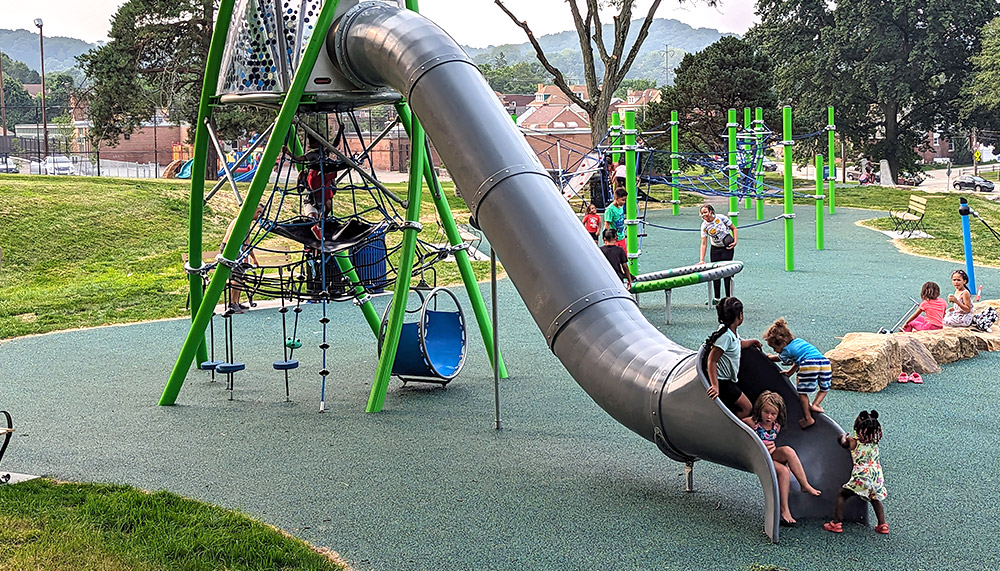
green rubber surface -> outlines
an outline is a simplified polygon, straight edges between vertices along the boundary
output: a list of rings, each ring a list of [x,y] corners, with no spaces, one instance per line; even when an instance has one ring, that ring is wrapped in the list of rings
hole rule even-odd
[[[247,513],[317,545],[336,550],[357,569],[741,569],[771,564],[791,569],[982,569],[994,566],[1000,546],[996,533],[1000,412],[997,353],[949,364],[922,385],[894,383],[875,395],[834,391],[823,404],[832,418],[848,429],[861,408],[880,410],[886,432],[880,449],[889,495],[885,505],[891,533],[884,536],[854,524],[838,536],[822,530],[822,520],[801,521],[772,545],[763,534],[763,497],[754,475],[704,462],[695,464],[695,493],[684,492],[683,468],[604,413],[567,374],[550,350],[511,283],[500,282],[500,342],[512,378],[501,382],[502,431],[494,430],[493,377],[476,327],[469,326],[467,367],[446,389],[391,381],[382,414],[363,413],[377,362],[375,341],[359,310],[351,304],[331,305],[326,413],[319,415],[320,305],[304,306],[299,329],[283,335],[277,310],[256,310],[236,317],[236,358],[248,367],[236,375],[233,402],[220,375],[213,384],[207,371],[191,371],[174,407],[155,406],[189,326],[184,319],[22,338],[0,344],[0,408],[11,411],[17,429],[0,469],[72,480],[127,483],[149,490],[164,489]],[[796,209],[796,272],[785,273],[781,222],[741,230],[736,257],[746,265],[733,281],[747,311],[740,335],[757,338],[775,317],[787,316],[792,331],[827,352],[846,331],[872,331],[895,323],[925,281],[935,280],[949,293],[949,272],[964,265],[902,255],[880,234],[854,225],[878,214],[844,208],[826,219],[826,251],[815,252],[811,205]],[[663,295],[640,295],[642,311],[669,337],[694,349],[716,326],[715,311],[706,307],[703,287],[675,289],[671,325],[663,326]],[[640,271],[676,267],[698,261],[698,234],[651,229],[643,244]],[[284,403],[284,376],[271,363],[281,359],[285,335],[303,340],[293,355],[302,365],[290,373],[292,403]],[[651,220],[670,226],[697,227],[696,209],[686,208],[678,218],[666,211],[650,213]],[[985,297],[1000,297],[998,271],[978,269]],[[765,216],[778,215],[780,207],[766,207]]]

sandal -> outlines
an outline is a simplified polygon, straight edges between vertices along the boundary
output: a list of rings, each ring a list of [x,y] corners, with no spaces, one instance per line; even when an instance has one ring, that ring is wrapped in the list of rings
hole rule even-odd
[[[897,379],[897,383],[905,383],[909,382],[911,376],[904,372],[902,372],[898,375]]]
[[[914,373],[910,375],[909,380],[910,381],[916,384],[923,384],[922,376],[918,373],[914,372]]]
[[[824,523],[823,528],[827,531],[835,533],[842,533],[843,531],[842,522],[835,522],[831,521],[831,522]]]
[[[889,527],[887,523],[883,523],[876,526],[875,529],[876,532],[882,534],[888,534],[889,532]]]

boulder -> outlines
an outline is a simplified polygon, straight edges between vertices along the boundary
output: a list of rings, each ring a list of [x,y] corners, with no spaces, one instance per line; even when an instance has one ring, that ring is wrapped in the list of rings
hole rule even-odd
[[[976,338],[977,342],[977,349],[980,351],[1000,351],[1000,323],[993,325],[990,332],[984,332],[974,328],[969,329]]]
[[[848,333],[838,346],[826,353],[826,357],[831,361],[833,378],[832,383],[833,388],[867,392],[877,392],[885,388],[889,382],[894,382],[902,370],[900,346],[895,336],[875,333]]]
[[[954,362],[958,360],[972,357],[978,354],[978,340],[975,334],[968,328],[957,328],[947,327],[941,330],[917,331],[906,333],[897,333],[892,336],[902,338],[908,337],[918,340],[931,353],[938,364],[944,364]]]
[[[910,373],[915,372],[922,375],[933,374],[941,372],[941,368],[930,351],[925,346],[922,342],[912,336],[900,335],[894,335],[900,347],[902,370]]]

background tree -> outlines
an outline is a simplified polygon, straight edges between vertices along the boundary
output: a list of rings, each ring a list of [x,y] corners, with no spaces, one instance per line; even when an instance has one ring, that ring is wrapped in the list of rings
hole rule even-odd
[[[635,78],[623,80],[614,94],[614,97],[625,100],[628,91],[642,91],[648,89],[655,89],[657,86],[657,82],[651,79]]]
[[[570,100],[584,110],[589,117],[593,144],[597,145],[603,138],[608,128],[608,111],[615,92],[625,78],[647,36],[656,10],[662,0],[653,0],[646,15],[641,21],[640,27],[633,43],[626,54],[626,45],[632,22],[633,0],[585,0],[586,11],[582,13],[579,0],[567,0],[579,41],[579,50],[583,57],[583,75],[589,98],[585,100],[573,93],[562,71],[543,50],[527,22],[519,20],[504,4],[503,0],[494,0],[496,4],[517,25],[524,31],[544,69],[553,76],[553,82]],[[605,40],[599,9],[606,7],[618,9],[618,13],[613,17],[614,29],[610,49]],[[602,75],[598,77],[598,62],[604,65]]]
[[[973,72],[963,91],[963,103],[962,116],[965,123],[986,129],[985,136],[979,137],[991,144],[1000,146],[1000,137],[996,137],[1000,132],[1000,16],[993,19],[984,26],[980,34],[982,41],[979,53],[972,57]]]
[[[2,66],[5,76],[9,76],[15,79],[22,84],[36,84],[42,82],[39,73],[29,67],[24,63],[18,60],[11,59],[6,53],[0,53],[0,57],[2,57]]]
[[[4,62],[4,83],[3,87],[8,131],[12,133],[15,125],[36,122],[36,116],[40,118],[40,104],[35,101],[23,87],[21,82],[6,73],[8,64]]]
[[[756,51],[745,41],[736,37],[725,37],[699,52],[685,55],[676,69],[674,85],[661,88],[661,102],[651,104],[647,110],[642,126],[644,130],[663,131],[673,109],[678,111],[682,126],[679,130],[681,149],[705,153],[723,150],[727,147],[722,135],[726,133],[729,108],[739,109],[739,122],[743,121],[743,107],[765,109],[765,123],[775,129],[774,122],[778,120],[777,99],[773,89],[772,63],[768,57]],[[669,149],[669,134],[646,139],[655,146]]]
[[[810,125],[825,122],[825,108],[829,103],[837,107],[837,129],[858,149],[876,159],[886,158],[894,178],[902,167],[913,167],[917,157],[914,149],[926,144],[928,130],[953,131],[960,125],[961,91],[971,73],[971,56],[979,51],[979,29],[999,11],[996,0],[968,0],[958,9],[952,0],[861,0],[837,3],[835,9],[824,0],[757,0],[757,12],[762,22],[747,33],[747,39],[775,61],[776,90],[781,102],[795,106],[795,114]]]
[[[519,62],[512,65],[507,63],[504,52],[499,52],[492,64],[488,63],[479,65],[481,71],[493,89],[501,94],[532,94],[536,92],[538,83],[546,83],[552,79],[537,62]]]

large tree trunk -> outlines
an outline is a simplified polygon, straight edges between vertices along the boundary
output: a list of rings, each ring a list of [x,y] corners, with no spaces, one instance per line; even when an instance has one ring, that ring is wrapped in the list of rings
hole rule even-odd
[[[898,141],[899,135],[898,103],[894,102],[889,102],[880,105],[884,116],[885,138],[886,143],[885,148],[884,157],[888,162],[890,170],[891,181],[896,182],[898,178],[900,163],[900,157]],[[883,183],[886,182],[883,178]]]

